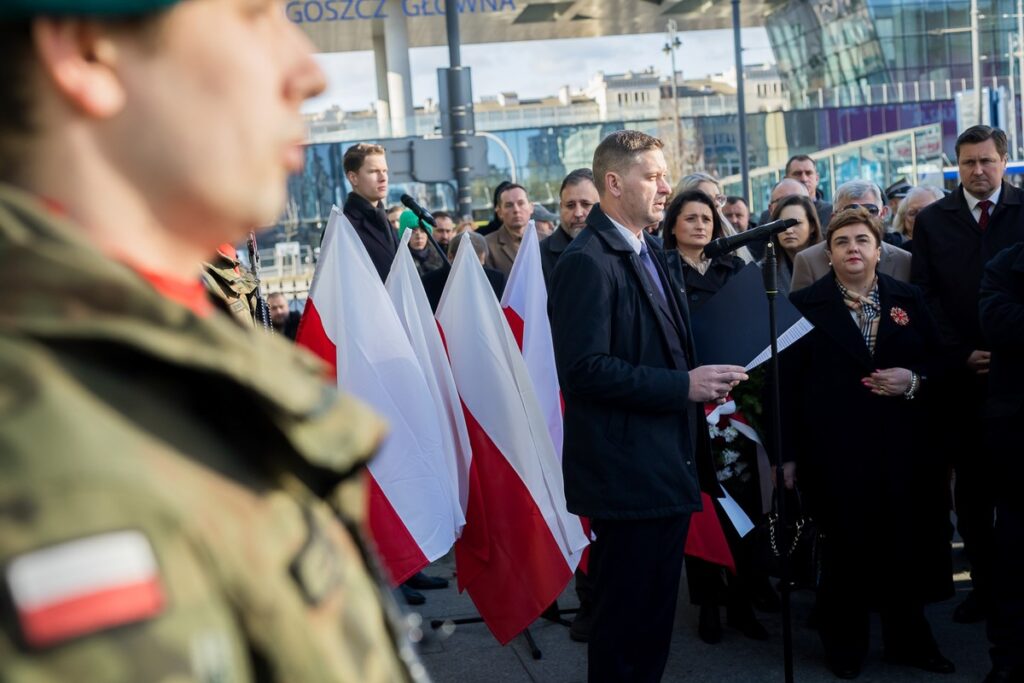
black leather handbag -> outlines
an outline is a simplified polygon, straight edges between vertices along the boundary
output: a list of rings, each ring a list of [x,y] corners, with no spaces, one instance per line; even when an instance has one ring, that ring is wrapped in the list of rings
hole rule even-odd
[[[766,574],[782,579],[782,560],[785,556],[789,561],[791,588],[816,588],[820,573],[820,557],[822,538],[812,517],[803,511],[799,494],[795,492],[787,492],[787,521],[783,525],[778,513],[777,494],[773,496],[771,509],[754,529],[758,560]]]

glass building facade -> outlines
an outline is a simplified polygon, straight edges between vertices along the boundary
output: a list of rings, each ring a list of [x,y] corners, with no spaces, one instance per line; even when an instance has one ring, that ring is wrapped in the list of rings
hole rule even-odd
[[[971,87],[970,0],[790,0],[767,17],[765,23],[780,72],[791,85],[790,90],[795,96],[808,91],[849,86],[867,88],[874,85],[966,81],[966,87]],[[979,44],[983,79],[988,86],[992,78],[1004,79],[1009,76],[1008,35],[1017,31],[1016,0],[979,0]]]
[[[828,197],[834,185],[856,177],[872,178],[883,186],[902,175],[914,152],[922,160],[927,149],[927,163],[939,167],[948,161],[943,150],[951,150],[956,136],[954,103],[950,100],[932,102],[769,112],[748,115],[748,154],[752,168],[768,168],[752,175],[751,198],[755,207],[765,207],[770,190],[788,157],[801,152],[818,156],[822,149],[848,147],[820,163],[821,187]],[[669,141],[674,135],[670,122],[650,120],[539,127],[494,132],[511,151],[511,157],[497,144],[488,140],[487,173],[472,179],[472,198],[476,219],[490,218],[493,187],[512,176],[514,162],[516,180],[527,188],[531,200],[555,208],[562,179],[570,170],[590,165],[596,144],[611,131],[632,127]],[[308,144],[304,172],[289,179],[289,208],[275,229],[274,237],[317,245],[333,204],[341,207],[349,190],[342,167],[342,156],[352,142]],[[682,153],[688,163],[698,163],[715,175],[723,178],[739,173],[736,115],[684,119]],[[387,204],[397,204],[402,192],[411,194],[433,209],[452,208],[455,204],[455,189],[451,183],[393,183]],[[912,133],[878,142],[871,139],[928,125],[934,124],[926,138],[911,146]],[[666,154],[674,152],[667,143]]]

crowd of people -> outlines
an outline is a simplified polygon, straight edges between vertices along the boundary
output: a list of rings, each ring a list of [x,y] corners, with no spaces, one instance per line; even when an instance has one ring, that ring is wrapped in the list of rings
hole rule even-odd
[[[0,313],[0,652],[0,678],[54,680],[424,680],[427,676],[366,540],[365,468],[386,430],[362,404],[325,386],[322,366],[287,343],[301,323],[284,295],[269,295],[264,307],[234,248],[255,226],[271,223],[284,205],[286,176],[302,167],[300,103],[325,87],[304,37],[273,5],[163,0],[35,0],[0,8],[0,172],[0,274],[11,304]],[[435,309],[461,234],[469,240],[498,299],[532,220],[538,233],[556,363],[564,404],[563,470],[568,511],[588,518],[594,535],[587,572],[576,572],[580,606],[569,635],[587,644],[590,681],[658,681],[665,671],[683,562],[703,641],[721,641],[722,619],[751,639],[768,639],[757,612],[779,610],[779,597],[750,534],[741,534],[715,505],[736,571],[683,551],[695,515],[724,489],[758,523],[769,509],[755,436],[718,412],[743,392],[779,391],[778,414],[783,448],[767,454],[784,472],[774,496],[793,496],[816,525],[815,618],[829,669],[840,679],[856,678],[868,655],[870,612],[880,613],[885,661],[941,674],[954,671],[924,614],[925,605],[952,597],[951,510],[970,562],[972,590],[953,612],[957,623],[986,623],[993,665],[985,683],[1024,681],[1024,508],[1018,494],[1024,426],[1024,193],[1006,181],[1007,138],[999,129],[974,125],[956,139],[960,184],[953,190],[903,184],[889,194],[865,179],[843,183],[825,203],[813,157],[794,155],[756,222],[746,198],[726,195],[715,176],[696,172],[671,185],[662,141],[636,130],[613,131],[595,148],[592,166],[571,171],[561,185],[557,215],[531,201],[527,187],[504,181],[493,191],[494,218],[486,226],[437,210],[433,227],[403,208],[390,209],[386,151],[366,142],[349,147],[342,163],[351,188],[343,208],[382,281],[406,243]],[[761,388],[741,365],[701,364],[692,318],[746,268],[767,268],[774,254],[780,291],[814,327],[781,354],[779,385]],[[787,218],[791,227],[733,253],[706,258],[709,242]],[[403,599],[414,605],[447,580],[418,574],[403,585]],[[196,145],[197,128],[217,136],[218,146]],[[279,336],[253,330],[262,315]]]
[[[885,661],[940,673],[953,672],[924,616],[924,605],[953,597],[950,512],[952,506],[972,567],[972,590],[954,612],[958,623],[988,620],[994,644],[992,681],[1019,680],[1022,600],[1008,570],[1020,569],[1020,517],[1003,512],[997,544],[996,505],[1013,506],[1011,495],[999,500],[995,473],[1017,448],[1011,415],[1021,416],[1021,391],[1007,377],[991,377],[993,342],[981,330],[994,325],[1002,335],[1003,372],[1020,375],[1020,298],[1015,329],[1009,303],[1020,290],[1018,243],[1024,240],[1024,216],[1018,217],[1020,191],[1005,182],[1006,136],[999,130],[977,125],[961,134],[956,149],[963,183],[953,191],[903,184],[888,194],[871,181],[854,179],[837,187],[831,204],[822,199],[812,158],[793,156],[757,223],[745,199],[726,196],[716,177],[696,172],[669,186],[659,141],[632,131],[609,136],[595,152],[594,168],[572,170],[560,188],[559,225],[539,243],[565,406],[565,476],[569,510],[590,518],[596,534],[590,573],[576,575],[581,606],[569,634],[590,644],[591,680],[655,680],[661,675],[675,595],[688,516],[700,506],[695,492],[725,488],[755,520],[769,508],[756,483],[768,473],[739,478],[737,468],[757,471],[756,457],[714,455],[711,442],[723,432],[696,419],[743,388],[743,368],[701,365],[689,333],[691,318],[750,262],[764,268],[767,239],[708,260],[702,251],[712,240],[783,218],[793,225],[771,237],[780,290],[814,328],[781,355],[782,454],[786,489],[799,491],[800,514],[815,520],[814,625],[820,631],[828,667],[840,678],[856,678],[867,655],[869,612],[881,612]],[[726,607],[728,624],[752,639],[769,638],[756,612],[779,610],[779,600],[750,537],[741,538],[722,514],[736,574],[701,559],[685,558],[691,601],[700,606],[698,633],[709,644],[722,639],[721,606]],[[541,216],[523,186],[506,181],[494,191],[495,220],[471,236],[499,296],[528,222]],[[998,311],[979,318],[983,272],[1001,263],[1003,273],[984,280],[1003,283]],[[408,245],[421,265],[429,228],[408,211],[401,215],[425,237]],[[422,271],[425,284],[443,277],[443,262]],[[989,396],[990,379],[1003,389],[995,417]],[[445,221],[437,241],[448,248],[455,230]],[[384,149],[370,148],[380,166]]]

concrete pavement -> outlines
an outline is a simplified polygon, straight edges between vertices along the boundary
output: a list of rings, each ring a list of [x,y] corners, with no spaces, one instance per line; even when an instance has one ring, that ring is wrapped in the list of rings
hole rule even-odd
[[[440,631],[431,630],[429,620],[475,616],[476,611],[468,596],[456,593],[454,557],[451,553],[428,568],[426,573],[452,579],[449,589],[424,592],[428,602],[416,610],[423,616],[425,637],[421,649],[423,661],[436,682],[576,683],[586,681],[586,645],[570,641],[566,627],[543,620],[536,622],[530,630],[542,652],[542,659],[534,661],[522,636],[502,648],[483,624],[462,625]],[[727,683],[783,682],[782,628],[779,614],[758,614],[772,636],[767,642],[752,641],[725,626],[723,642],[710,647],[697,637],[697,610],[689,604],[685,580],[681,584],[673,641],[664,681],[721,681]],[[880,631],[877,616],[872,623],[872,645],[859,681],[864,683],[891,682],[979,683],[989,669],[988,650],[983,624],[963,625],[952,623],[952,611],[968,587],[961,551],[954,551],[958,597],[929,607],[926,612],[943,654],[956,664],[957,673],[944,676],[882,663]],[[804,590],[793,595],[794,680],[803,683],[831,682],[836,680],[824,665],[821,645],[816,632],[804,625],[812,603],[812,594]],[[559,601],[562,607],[575,607],[578,603],[571,584]]]

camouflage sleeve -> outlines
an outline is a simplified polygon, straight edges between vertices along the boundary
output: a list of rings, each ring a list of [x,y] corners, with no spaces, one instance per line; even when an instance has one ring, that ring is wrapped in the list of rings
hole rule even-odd
[[[160,515],[140,494],[68,481],[39,485],[10,479],[0,490],[0,565],[3,569],[0,608],[0,680],[24,683],[87,681],[97,683],[250,681],[252,676],[245,640],[229,603],[200,553],[165,515]]]

